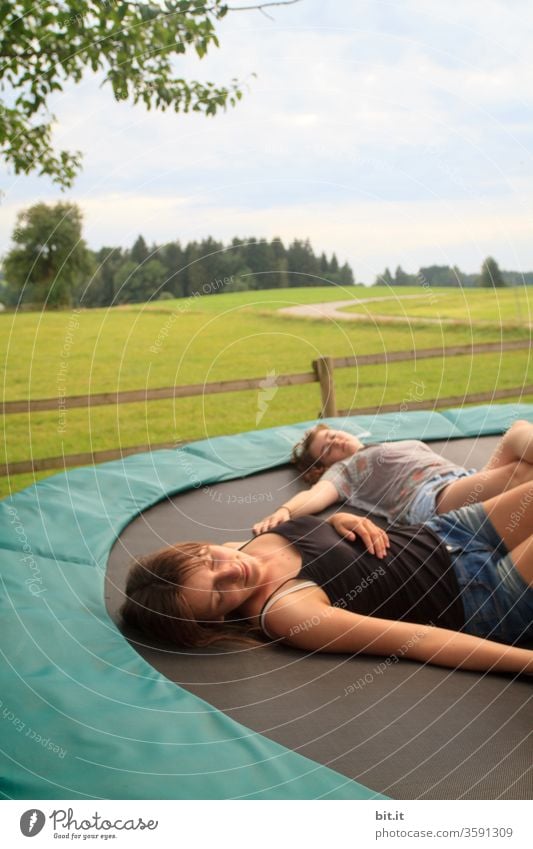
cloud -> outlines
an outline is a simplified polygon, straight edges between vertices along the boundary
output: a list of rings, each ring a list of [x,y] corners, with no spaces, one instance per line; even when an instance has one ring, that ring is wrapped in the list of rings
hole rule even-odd
[[[163,241],[178,238],[183,242],[197,238],[199,233],[227,242],[235,235],[253,235],[271,238],[281,235],[286,242],[308,236],[316,251],[336,252],[340,261],[348,260],[361,280],[368,283],[387,265],[401,264],[408,270],[417,271],[418,267],[429,263],[459,265],[466,271],[477,271],[487,254],[495,253],[503,266],[525,270],[533,265],[531,234],[533,215],[510,199],[505,203],[493,204],[467,198],[459,202],[446,202],[439,199],[409,203],[380,201],[370,202],[354,201],[275,205],[256,209],[245,208],[220,202],[210,203],[208,198],[187,200],[174,204],[172,199],[161,198],[159,202],[149,196],[133,196],[126,200],[120,197],[93,201],[86,208],[86,229],[93,243],[99,245],[105,243],[105,235],[120,218],[123,237],[129,236],[129,245],[140,231],[150,241]],[[145,209],[142,228],[136,218],[135,210]]]
[[[521,205],[533,178],[529,153],[531,142],[533,57],[530,50],[532,14],[525,0],[473,0],[453,7],[414,0],[399,4],[380,0],[358,0],[342,4],[310,0],[274,12],[274,22],[256,13],[230,13],[220,27],[221,49],[212,51],[201,64],[192,56],[176,62],[177,71],[185,77],[229,81],[233,76],[245,81],[245,96],[237,107],[210,120],[200,116],[150,112],[114,101],[109,88],[99,89],[101,78],[91,77],[55,96],[53,106],[59,120],[57,144],[85,151],[85,169],[68,199],[79,203],[85,212],[87,237],[92,245],[127,243],[131,234],[143,233],[147,239],[230,237],[238,233],[292,238],[310,236],[317,250],[336,251],[358,267],[358,263],[419,265],[431,261],[432,250],[473,271],[486,244],[503,264],[510,262],[515,247],[526,267],[533,267],[533,251],[524,242],[530,218]],[[19,178],[8,188],[0,213],[5,234],[13,228],[16,211],[37,200],[63,200],[60,192],[38,178]]]

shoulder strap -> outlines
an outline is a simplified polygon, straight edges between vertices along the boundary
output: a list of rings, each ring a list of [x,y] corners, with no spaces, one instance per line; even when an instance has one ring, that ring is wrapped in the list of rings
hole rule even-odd
[[[296,584],[291,587],[286,589],[281,592],[274,592],[267,601],[263,607],[260,616],[260,627],[270,639],[277,639],[271,635],[266,628],[264,619],[266,614],[270,608],[276,601],[289,594],[304,588],[307,587],[317,587],[318,585],[312,581],[303,581]]]

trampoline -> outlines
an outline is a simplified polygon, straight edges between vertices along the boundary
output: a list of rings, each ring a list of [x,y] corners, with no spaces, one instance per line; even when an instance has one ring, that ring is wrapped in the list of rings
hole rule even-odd
[[[223,540],[247,539],[251,524],[302,487],[293,470],[286,465],[291,446],[310,423],[194,443],[176,451],[161,451],[55,476],[2,503],[2,602],[7,635],[3,657],[2,706],[6,762],[2,791],[5,798],[138,798],[523,799],[531,797],[530,683],[510,676],[460,672],[404,661],[392,663],[374,656],[311,655],[274,645],[186,650],[149,642],[132,632],[123,631],[118,614],[130,557],[182,539]],[[500,434],[517,418],[533,419],[532,405],[507,405],[432,413],[405,413],[331,421],[356,433],[369,432],[366,441],[411,438],[431,440],[436,451],[467,466],[482,466]]]

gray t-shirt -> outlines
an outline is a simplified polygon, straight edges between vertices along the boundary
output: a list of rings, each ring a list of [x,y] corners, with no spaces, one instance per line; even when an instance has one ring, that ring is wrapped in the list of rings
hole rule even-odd
[[[407,513],[411,502],[421,486],[433,478],[451,472],[466,472],[463,468],[437,454],[423,442],[416,440],[406,440],[397,442],[379,443],[363,447],[351,457],[334,464],[324,474],[321,479],[331,481],[342,499],[352,506],[368,512],[384,516],[391,522],[401,521]]]

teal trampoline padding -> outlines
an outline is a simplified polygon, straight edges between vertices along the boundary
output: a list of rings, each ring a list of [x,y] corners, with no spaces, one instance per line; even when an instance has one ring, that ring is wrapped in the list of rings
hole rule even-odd
[[[453,424],[460,430],[463,437],[484,436],[503,433],[518,419],[525,419],[533,422],[533,404],[504,404],[502,405],[485,405],[468,408],[462,408],[447,410],[443,414],[449,422]]]
[[[369,799],[383,796],[242,726],[202,700],[165,679],[133,650],[107,615],[103,595],[104,573],[110,549],[121,530],[141,511],[166,497],[189,489],[258,472],[287,461],[291,447],[310,423],[200,441],[173,451],[159,451],[54,476],[0,503],[2,670],[0,693],[3,763],[0,786],[3,797],[21,799],[75,798],[249,799]],[[471,435],[474,427],[483,434],[504,430],[515,417],[533,419],[533,406],[506,405],[433,413],[404,413],[330,421],[357,432],[371,430],[368,441],[411,438],[442,439]]]

